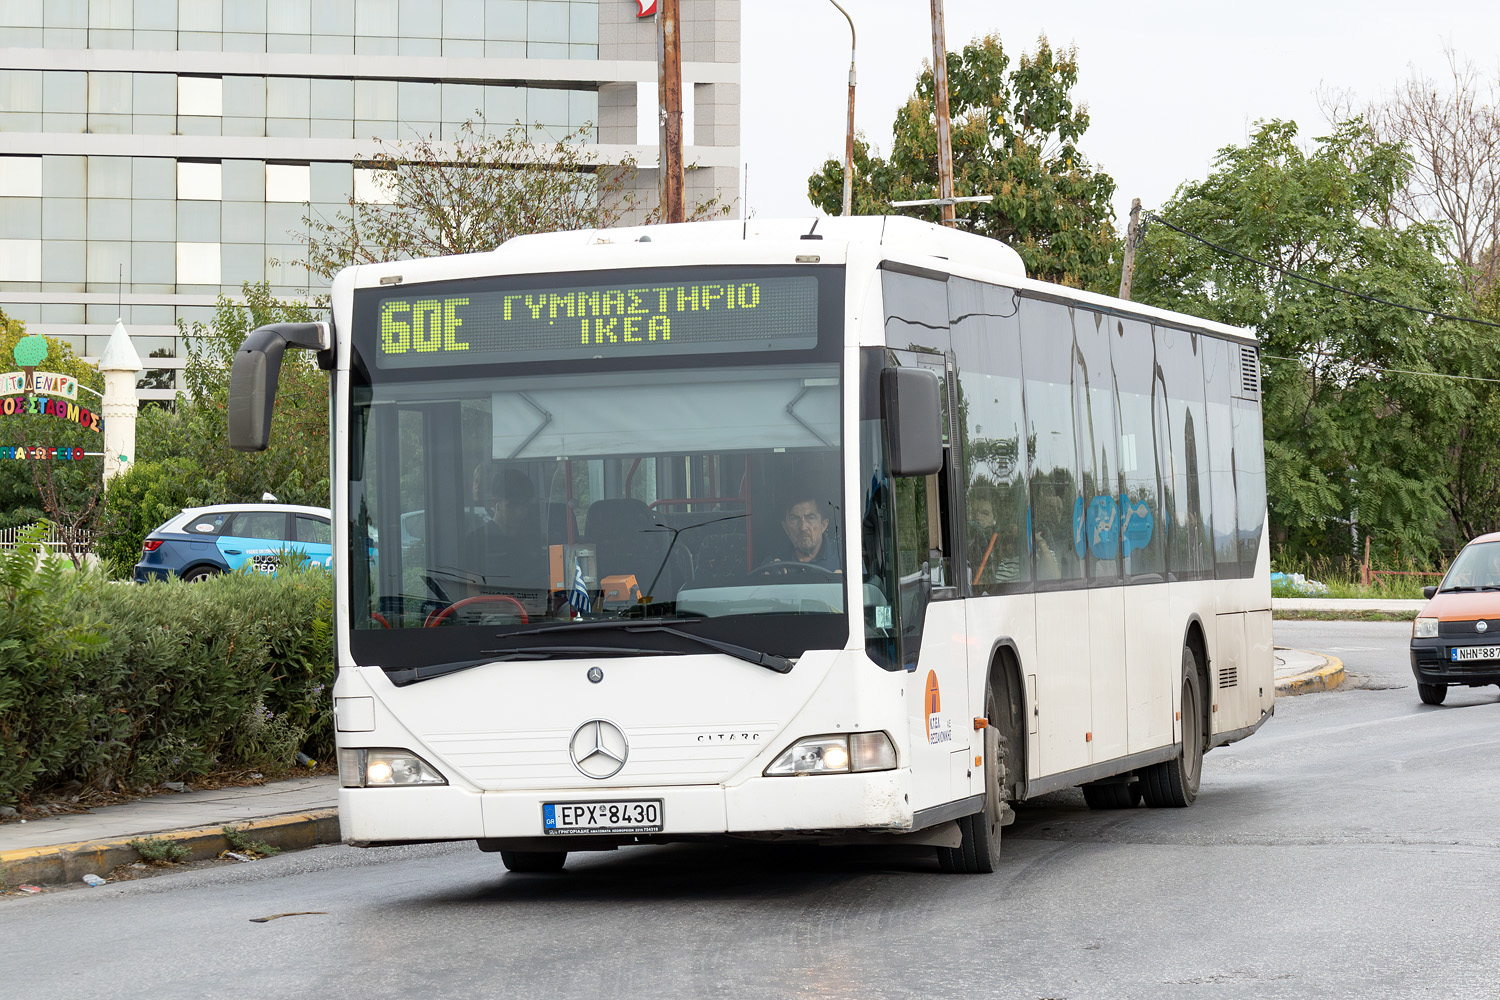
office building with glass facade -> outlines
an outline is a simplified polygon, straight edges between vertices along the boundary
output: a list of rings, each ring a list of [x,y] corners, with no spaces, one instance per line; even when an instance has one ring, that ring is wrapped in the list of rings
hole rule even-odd
[[[630,154],[642,165],[634,184],[655,202],[657,139],[655,128],[656,28],[654,17],[637,18],[637,0],[3,0],[0,4],[0,310],[92,358],[101,352],[117,316],[123,317],[149,370],[138,391],[142,399],[174,396],[185,354],[177,323],[209,320],[219,293],[239,296],[244,281],[267,281],[277,298],[315,297],[327,283],[306,271],[306,214],[332,219],[351,199],[379,200],[382,190],[353,160],[380,152],[376,139],[448,138],[478,111],[495,131],[520,123],[548,142],[588,124],[601,161],[616,162]],[[684,95],[689,110],[688,203],[716,195],[733,204],[739,184],[739,0],[681,0]]]

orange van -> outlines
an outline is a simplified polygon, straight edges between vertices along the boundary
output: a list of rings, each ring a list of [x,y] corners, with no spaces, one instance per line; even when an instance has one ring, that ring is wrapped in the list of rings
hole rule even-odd
[[[1476,537],[1456,556],[1439,586],[1423,589],[1428,601],[1414,622],[1411,643],[1411,661],[1421,700],[1428,705],[1442,704],[1449,686],[1462,685],[1474,687],[1500,683],[1500,531]]]

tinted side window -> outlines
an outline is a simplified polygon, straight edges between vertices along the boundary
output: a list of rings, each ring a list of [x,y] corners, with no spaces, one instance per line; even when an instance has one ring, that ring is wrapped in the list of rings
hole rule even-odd
[[[1158,468],[1168,452],[1165,385],[1159,374],[1151,328],[1141,321],[1112,319],[1114,334],[1111,339],[1113,365],[1116,379],[1120,429],[1119,456],[1123,485],[1120,500],[1120,546],[1126,577],[1146,581],[1164,578],[1166,564],[1163,538],[1166,526]]]
[[[1022,385],[1018,300],[1013,290],[955,278],[949,282],[951,332],[958,364],[960,428],[964,466],[962,477],[967,526],[966,578],[975,594],[1019,592],[1029,588],[1031,577],[1031,551],[1026,542],[1030,511],[1026,479],[1027,454]]]
[[[297,541],[319,544],[332,544],[330,523],[321,519],[304,515],[297,515],[295,519]]]
[[[1104,584],[1120,582],[1119,539],[1120,509],[1117,501],[1120,491],[1117,424],[1115,414],[1116,391],[1111,361],[1107,319],[1100,314],[1079,310],[1075,312],[1075,330],[1078,346],[1079,369],[1074,385],[1074,410],[1083,485],[1073,512],[1074,545],[1076,554],[1087,561],[1089,579]]]
[[[272,540],[287,540],[286,514],[281,512],[257,511],[235,513],[232,523],[224,533],[236,537]]]
[[[1063,305],[1023,298],[1019,309],[1024,335],[1022,350],[1025,372],[1024,387],[1032,519],[1030,537],[1038,585],[1082,579],[1083,565],[1075,547],[1073,525],[1075,507],[1080,498],[1078,465],[1073,418],[1073,372],[1078,368],[1072,309]]]
[[[1259,377],[1257,351],[1250,346],[1235,346],[1239,354],[1241,375],[1239,391],[1232,408],[1240,556],[1242,576],[1252,576],[1264,526],[1266,512],[1264,447],[1262,437],[1262,421],[1259,403]]]
[[[1211,475],[1213,541],[1217,578],[1236,578],[1240,575],[1235,478],[1235,455],[1231,409],[1232,397],[1237,388],[1239,373],[1237,345],[1206,337],[1201,339],[1209,439],[1209,456]]]
[[[231,515],[223,512],[202,515],[188,523],[183,530],[188,534],[208,537],[217,536]]]
[[[1207,434],[1199,344],[1205,339],[1195,334],[1163,326],[1155,326],[1154,331],[1157,358],[1168,398],[1166,406],[1169,441],[1168,461],[1162,475],[1171,522],[1167,537],[1169,578],[1183,580],[1213,577],[1213,554],[1210,530],[1210,497]]]

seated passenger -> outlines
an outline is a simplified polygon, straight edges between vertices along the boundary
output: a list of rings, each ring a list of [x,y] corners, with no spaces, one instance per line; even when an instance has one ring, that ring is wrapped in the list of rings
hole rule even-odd
[[[786,508],[781,524],[788,540],[788,546],[780,555],[773,557],[773,562],[796,562],[814,565],[834,573],[843,573],[842,556],[829,530],[830,522],[823,511],[828,505],[809,495],[798,494]]]

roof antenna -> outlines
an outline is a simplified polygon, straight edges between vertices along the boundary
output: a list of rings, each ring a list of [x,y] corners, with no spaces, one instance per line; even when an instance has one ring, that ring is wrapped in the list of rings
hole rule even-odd
[[[802,235],[800,239],[807,240],[820,240],[824,237],[820,235],[815,235],[815,231],[818,224],[821,220],[821,216],[814,219],[813,225],[807,233]]]

